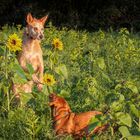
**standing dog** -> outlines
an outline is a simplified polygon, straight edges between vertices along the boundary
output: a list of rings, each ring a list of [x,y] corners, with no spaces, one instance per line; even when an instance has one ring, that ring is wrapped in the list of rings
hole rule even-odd
[[[40,19],[33,18],[31,14],[30,13],[27,15],[26,22],[27,20],[27,25],[24,32],[23,39],[22,51],[18,54],[18,59],[19,63],[25,72],[29,72],[27,70],[27,64],[31,64],[34,70],[34,74],[32,76],[32,80],[27,82],[27,83],[22,85],[20,84],[14,84],[13,87],[13,91],[15,95],[15,96],[19,96],[19,92],[23,92],[28,93],[32,92],[33,83],[34,85],[35,83],[40,91],[42,89],[43,75],[44,68],[43,61],[42,52],[41,48],[40,43],[44,36],[43,32],[44,30],[44,25],[48,17],[49,16],[46,16]]]
[[[100,126],[95,127],[92,134],[88,132],[88,125],[92,117],[97,115],[102,114],[102,112],[96,111],[89,111],[84,113],[76,114],[72,112],[68,104],[64,98],[60,97],[55,94],[51,94],[50,97],[50,104],[52,111],[53,120],[54,126],[53,126],[56,133],[58,135],[72,134],[77,140],[77,138],[79,139],[83,137],[84,136],[88,137],[94,133],[94,134],[99,133],[107,129],[108,125],[104,125],[99,127]]]

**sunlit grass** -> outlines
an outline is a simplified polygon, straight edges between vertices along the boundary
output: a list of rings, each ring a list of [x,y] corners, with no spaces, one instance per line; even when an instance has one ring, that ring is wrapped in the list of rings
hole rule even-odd
[[[22,100],[25,105],[16,108],[13,104],[13,98],[11,90],[12,81],[16,81],[22,83],[26,82],[30,75],[26,75],[19,67],[15,56],[12,52],[5,53],[5,45],[0,46],[0,101],[0,137],[3,139],[52,139],[58,139],[55,135],[52,129],[52,123],[50,109],[48,103],[48,96],[50,92],[55,92],[64,97],[68,102],[73,111],[77,113],[92,110],[96,110],[104,112],[106,117],[108,117],[107,121],[110,125],[109,130],[98,136],[94,136],[95,139],[108,140],[114,140],[122,138],[122,134],[125,138],[124,132],[129,131],[130,135],[139,135],[140,133],[139,123],[140,109],[140,98],[139,94],[140,88],[140,39],[138,35],[129,32],[125,29],[116,32],[110,31],[106,32],[101,30],[97,32],[90,33],[86,31],[78,31],[65,29],[58,30],[54,27],[50,25],[50,28],[45,30],[45,38],[42,43],[44,63],[45,68],[44,73],[51,73],[55,78],[57,82],[51,87],[44,86],[42,93],[37,93],[36,87],[34,87],[32,96],[23,94]],[[22,32],[23,31],[14,27],[10,28],[5,26],[0,33],[0,40],[2,44],[6,42],[10,34],[17,33],[20,37]],[[52,47],[52,43],[55,38],[59,38],[63,43],[64,51],[58,51]],[[70,136],[63,139],[72,139]],[[9,93],[9,100],[7,97],[7,93]],[[8,109],[7,102],[10,104]]]

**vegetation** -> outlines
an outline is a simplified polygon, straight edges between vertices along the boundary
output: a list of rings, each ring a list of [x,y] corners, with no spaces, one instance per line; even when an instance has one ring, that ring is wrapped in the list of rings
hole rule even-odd
[[[55,92],[64,97],[68,102],[73,112],[77,113],[92,110],[102,111],[105,115],[101,118],[93,118],[90,125],[89,129],[106,122],[109,123],[109,127],[107,131],[101,134],[93,136],[95,140],[116,140],[121,139],[136,140],[140,140],[140,62],[140,39],[138,35],[131,33],[127,30],[125,28],[121,29],[117,32],[112,31],[111,29],[107,32],[100,30],[99,31],[90,33],[86,31],[81,31],[69,30],[66,28],[59,30],[50,24],[48,29],[45,29],[45,38],[42,45],[45,69],[44,73],[54,82],[44,85],[42,92],[38,92],[36,87],[33,88],[32,94],[22,94],[21,97],[22,104],[15,105],[14,98],[11,88],[13,83],[26,83],[27,79],[30,79],[33,72],[32,65],[27,65],[29,73],[25,73],[19,65],[16,58],[16,54],[14,51],[10,51],[6,45],[10,34],[16,33],[21,39],[23,30],[19,26],[13,27],[4,26],[0,34],[0,139],[8,140],[15,139],[19,140],[26,139],[33,140],[37,139],[41,140],[46,139],[54,140],[59,138],[54,133],[52,129],[52,122],[50,108],[48,104],[48,96],[50,92]],[[58,47],[54,47],[53,39],[57,39],[63,48],[59,51]],[[72,136],[68,136],[60,139],[72,140]]]

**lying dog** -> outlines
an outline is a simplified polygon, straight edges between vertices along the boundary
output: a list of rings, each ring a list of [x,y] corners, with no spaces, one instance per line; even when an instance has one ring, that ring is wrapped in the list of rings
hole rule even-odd
[[[57,135],[61,135],[70,134],[74,136],[76,138],[80,138],[84,136],[89,137],[91,134],[88,133],[88,125],[92,117],[96,115],[102,114],[102,112],[96,111],[89,111],[84,113],[76,114],[72,112],[68,104],[64,98],[60,97],[53,93],[53,94],[50,95],[50,105],[52,110],[52,114],[54,126],[53,126],[55,131]],[[105,126],[97,127],[93,130],[93,132],[94,134],[99,133],[107,129],[107,125],[103,125]]]
[[[34,73],[32,76],[32,80],[27,82],[27,83],[22,85],[14,84],[13,89],[13,93],[14,91],[15,96],[19,96],[19,92],[21,91],[22,92],[28,93],[32,92],[32,88],[34,83],[37,84],[38,89],[41,90],[42,88],[43,74],[44,68],[43,61],[42,52],[40,44],[40,41],[43,39],[44,35],[43,33],[44,29],[44,25],[48,17],[49,16],[46,16],[40,19],[33,18],[31,14],[29,13],[26,20],[27,22],[27,26],[24,33],[23,40],[22,50],[18,55],[18,59],[19,63],[25,72],[29,72],[27,70],[27,63],[32,65],[33,69],[34,69]]]

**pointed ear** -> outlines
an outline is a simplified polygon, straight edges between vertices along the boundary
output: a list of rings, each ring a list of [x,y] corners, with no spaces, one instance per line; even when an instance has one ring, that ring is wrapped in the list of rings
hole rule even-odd
[[[32,17],[31,13],[28,13],[26,18],[26,22],[29,24],[32,23],[34,18]]]
[[[39,18],[40,22],[42,22],[43,26],[48,18],[48,15],[47,15],[45,16],[40,19]]]

